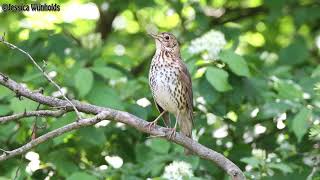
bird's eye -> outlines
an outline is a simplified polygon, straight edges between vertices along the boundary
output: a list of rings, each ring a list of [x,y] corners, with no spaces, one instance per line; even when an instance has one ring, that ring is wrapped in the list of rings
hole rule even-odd
[[[165,39],[168,40],[169,40],[170,37],[169,36],[165,36]]]

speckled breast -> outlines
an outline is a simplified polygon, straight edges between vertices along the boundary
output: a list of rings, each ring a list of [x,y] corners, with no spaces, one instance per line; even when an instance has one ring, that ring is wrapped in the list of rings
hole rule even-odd
[[[153,96],[156,102],[165,110],[170,112],[171,113],[176,114],[176,113],[178,109],[178,104],[176,100],[173,95],[174,95],[174,91],[179,87],[177,87],[178,83],[177,76],[177,71],[178,70],[173,67],[171,67],[166,64],[162,62],[161,63],[153,61],[151,65],[150,71],[149,74],[149,81]]]

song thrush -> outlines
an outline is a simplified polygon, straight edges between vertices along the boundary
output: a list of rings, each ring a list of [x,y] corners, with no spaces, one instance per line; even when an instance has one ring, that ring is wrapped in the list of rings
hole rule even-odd
[[[151,63],[149,74],[149,83],[155,103],[160,114],[150,125],[150,127],[155,126],[160,117],[162,116],[167,127],[170,127],[170,122],[169,113],[173,113],[176,118],[176,122],[172,131],[170,138],[175,135],[177,126],[179,123],[180,130],[185,136],[191,137],[192,133],[193,119],[193,98],[191,78],[186,66],[181,58],[179,45],[177,40],[173,34],[164,32],[157,35],[149,34],[155,39],[156,47],[156,51]],[[185,149],[186,154],[191,153]]]

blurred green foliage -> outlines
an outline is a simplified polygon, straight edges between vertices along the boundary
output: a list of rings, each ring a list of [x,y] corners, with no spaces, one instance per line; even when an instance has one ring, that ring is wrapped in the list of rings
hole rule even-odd
[[[144,97],[153,102],[147,79],[149,65],[155,49],[154,41],[146,35],[147,31],[168,31],[174,33],[179,39],[182,50],[182,55],[192,75],[195,105],[195,123],[194,134],[199,142],[225,155],[242,168],[248,179],[306,179],[313,169],[319,168],[320,160],[319,149],[320,125],[320,49],[320,2],[315,0],[182,0],[118,1],[114,0],[89,2],[85,0],[56,2],[52,0],[46,4],[58,3],[62,10],[58,12],[38,12],[34,13],[0,12],[0,33],[5,33],[5,39],[29,52],[41,66],[46,61],[46,71],[66,90],[68,97],[106,107],[127,111],[149,121],[153,120],[158,114],[153,103],[143,108],[136,102]],[[149,178],[160,179],[166,166],[173,161],[183,161],[191,163],[194,179],[227,179],[227,174],[210,162],[196,157],[186,157],[181,147],[160,139],[148,139],[147,135],[120,123],[106,122],[107,126],[95,126],[67,133],[36,147],[33,151],[39,154],[38,168],[30,172],[30,160],[20,156],[0,163],[0,179],[13,179],[19,167],[18,179],[82,179],[132,180]],[[24,55],[1,44],[0,49],[0,71],[34,90],[43,87],[46,95],[57,95],[56,90],[27,59]],[[22,120],[0,125],[0,149],[12,150],[30,141],[34,118],[27,118]],[[206,50],[195,55],[189,52],[190,43],[212,29],[223,33],[227,43],[216,61],[206,61]],[[0,86],[0,115],[4,115],[36,109],[37,104],[25,98],[19,100],[14,93]],[[75,114],[70,113],[60,118],[39,118],[39,125],[46,127],[38,130],[38,136],[75,120]],[[105,160],[105,156],[112,157],[119,156],[123,161],[123,165],[118,168]],[[320,180],[320,172],[315,172],[313,179]],[[18,3],[31,4],[26,0]],[[5,2],[15,4],[15,0]]]

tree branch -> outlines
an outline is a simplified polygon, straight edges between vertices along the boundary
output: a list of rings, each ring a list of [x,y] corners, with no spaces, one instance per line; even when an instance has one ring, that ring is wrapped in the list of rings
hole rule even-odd
[[[0,161],[3,161],[7,159],[24,153],[36,146],[48,140],[70,131],[86,126],[92,125],[103,119],[108,119],[124,123],[153,136],[161,137],[181,145],[182,146],[189,149],[194,152],[194,154],[211,161],[215,163],[230,175],[233,180],[242,180],[246,178],[240,168],[236,166],[233,162],[228,159],[221,154],[206,147],[180,133],[176,133],[175,137],[170,138],[170,129],[158,126],[153,129],[148,129],[148,122],[129,113],[108,108],[106,108],[76,101],[72,101],[72,104],[81,112],[97,115],[92,118],[84,119],[69,124],[45,134],[33,140],[21,147],[11,151],[6,151],[0,157]],[[20,95],[42,104],[54,107],[64,107],[68,110],[72,110],[73,108],[71,104],[67,101],[56,98],[50,96],[46,96],[38,92],[33,92],[6,76],[0,73],[0,84],[6,87]]]
[[[7,123],[5,122],[16,120],[27,117],[38,116],[36,117],[43,116],[59,117],[66,113],[66,111],[62,110],[50,111],[52,110],[39,110],[37,111],[33,111],[20,113],[7,116],[0,117],[0,124]]]
[[[108,116],[107,112],[102,112],[91,118],[83,119],[82,119],[77,122],[74,122],[49,132],[33,140],[32,140],[28,143],[14,150],[10,151],[6,151],[2,150],[4,152],[3,153],[0,157],[0,161],[3,161],[10,158],[24,153],[36,146],[48,140],[75,129],[79,129],[81,127],[88,126],[96,123]]]

